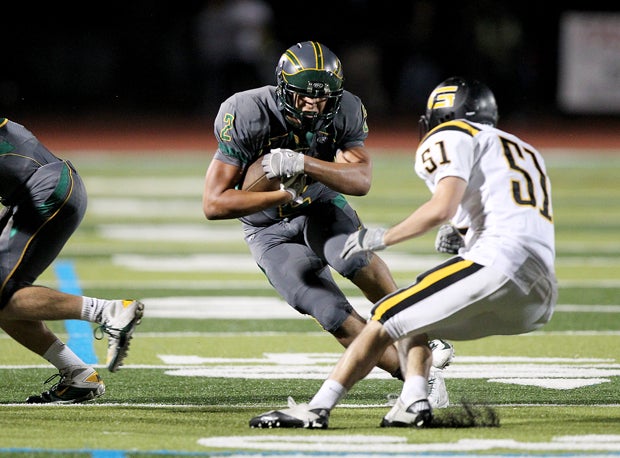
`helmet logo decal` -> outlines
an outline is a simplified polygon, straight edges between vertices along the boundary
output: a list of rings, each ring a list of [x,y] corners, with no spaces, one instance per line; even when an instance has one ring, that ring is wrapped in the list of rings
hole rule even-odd
[[[317,81],[308,81],[307,91],[311,94],[314,94],[318,92],[323,93],[329,93],[330,91],[329,85],[330,84]]]
[[[428,100],[427,105],[428,109],[445,108],[449,108],[454,106],[456,94],[459,86],[447,86],[439,88],[432,92]]]

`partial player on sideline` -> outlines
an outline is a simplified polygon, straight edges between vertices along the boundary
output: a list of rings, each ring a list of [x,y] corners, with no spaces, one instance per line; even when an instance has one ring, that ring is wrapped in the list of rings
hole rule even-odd
[[[104,394],[105,386],[96,369],[83,361],[45,325],[45,321],[75,319],[96,323],[108,336],[107,369],[113,373],[123,364],[133,332],[143,316],[144,306],[139,300],[109,300],[70,294],[33,284],[37,278],[51,265],[81,222],[87,207],[87,195],[82,179],[72,164],[55,156],[24,126],[0,117],[0,201],[4,207],[0,215],[0,326],[8,335],[28,349],[44,358],[58,369],[58,373],[49,378],[46,383],[59,378],[55,384],[41,394],[28,397],[26,403],[78,403],[94,399]]]

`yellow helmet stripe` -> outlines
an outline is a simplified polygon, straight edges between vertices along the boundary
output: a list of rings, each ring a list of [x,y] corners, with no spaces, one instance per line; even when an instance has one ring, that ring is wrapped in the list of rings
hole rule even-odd
[[[315,55],[316,69],[320,70],[324,69],[324,60],[323,51],[321,46],[319,43],[312,41],[311,43],[313,47]]]
[[[286,54],[286,56],[291,62],[298,70],[302,70],[303,68],[301,63],[297,57],[291,50],[287,50],[285,54]]]
[[[293,51],[289,49],[285,53],[286,57],[288,58],[298,71],[313,69],[316,70],[323,70],[325,67],[323,50],[321,45],[317,42],[312,41],[311,44],[313,48],[315,59],[315,64],[314,68],[305,68],[299,59]]]

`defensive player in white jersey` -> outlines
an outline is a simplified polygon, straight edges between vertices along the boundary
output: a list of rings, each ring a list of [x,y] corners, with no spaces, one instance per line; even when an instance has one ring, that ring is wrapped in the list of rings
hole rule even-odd
[[[364,228],[350,235],[341,254],[344,259],[361,252],[376,251],[423,234],[455,217],[470,224],[464,240],[459,244],[459,231],[452,231],[453,246],[461,246],[456,256],[420,275],[415,282],[374,303],[371,319],[342,356],[326,381],[308,404],[293,405],[287,409],[271,411],[253,418],[249,424],[254,427],[289,427],[326,428],[331,410],[355,384],[369,373],[386,347],[397,341],[406,380],[398,400],[381,422],[384,427],[424,427],[432,424],[433,416],[426,392],[426,380],[429,374],[431,355],[427,339],[471,340],[493,335],[515,335],[539,329],[551,319],[557,296],[557,285],[554,266],[555,250],[551,187],[542,156],[534,147],[511,134],[496,128],[498,113],[494,95],[485,84],[453,76],[440,84],[430,94],[425,114],[421,119],[423,137],[416,152],[415,171],[432,192],[432,197],[401,222],[389,228]]]

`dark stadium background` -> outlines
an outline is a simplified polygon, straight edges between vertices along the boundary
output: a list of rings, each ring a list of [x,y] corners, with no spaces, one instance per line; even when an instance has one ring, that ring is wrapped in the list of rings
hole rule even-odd
[[[485,81],[495,90],[503,119],[523,120],[569,116],[557,106],[558,23],[564,11],[618,11],[607,2],[504,2],[491,0],[386,2],[356,0],[335,1],[267,2],[273,12],[273,21],[268,29],[272,53],[263,57],[262,77],[255,77],[242,66],[225,75],[223,87],[228,92],[273,82],[273,69],[280,53],[295,42],[310,39],[321,41],[333,49],[343,61],[347,88],[361,96],[373,120],[390,122],[396,119],[417,119],[427,93],[438,81],[452,74],[472,75]],[[122,2],[80,2],[8,3],[1,8],[3,40],[0,77],[0,115],[28,122],[28,118],[52,117],[78,120],[137,116],[179,118],[212,117],[222,99],[209,90],[222,72],[211,69],[198,58],[195,26],[198,14],[210,2],[193,0],[174,2],[128,1]],[[493,23],[517,30],[519,38],[503,50],[501,41],[481,45],[474,32],[479,25]],[[221,47],[228,47],[228,36],[222,34]],[[616,113],[604,118],[618,119]],[[405,74],[414,71],[409,79]]]

